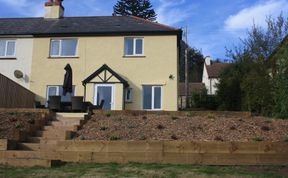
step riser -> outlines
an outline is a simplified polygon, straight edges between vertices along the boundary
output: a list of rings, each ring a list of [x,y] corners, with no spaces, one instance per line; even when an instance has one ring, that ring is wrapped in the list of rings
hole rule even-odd
[[[71,126],[45,126],[43,131],[48,131],[55,132],[59,130],[64,130],[73,131],[77,131],[79,126],[78,125],[74,126],[75,125]]]
[[[66,138],[66,131],[55,131],[57,132],[49,131],[37,131],[36,133],[36,137],[51,138]]]
[[[54,121],[51,123],[49,123],[49,126],[60,127],[67,127],[65,126],[70,127],[72,127],[76,125],[80,125],[80,121],[75,121],[71,122],[67,121],[63,122]]]

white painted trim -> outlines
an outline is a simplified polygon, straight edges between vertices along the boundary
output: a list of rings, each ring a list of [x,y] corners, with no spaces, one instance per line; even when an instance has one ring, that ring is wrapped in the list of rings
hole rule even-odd
[[[94,95],[93,104],[96,105],[97,105],[97,97],[98,87],[101,86],[107,87],[111,87],[111,110],[115,110],[115,85],[113,84],[95,84],[94,87]]]

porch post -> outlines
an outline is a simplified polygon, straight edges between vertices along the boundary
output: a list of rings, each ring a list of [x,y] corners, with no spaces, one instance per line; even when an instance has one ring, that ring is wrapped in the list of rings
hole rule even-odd
[[[84,86],[84,102],[86,102],[86,83]]]
[[[123,102],[122,100],[123,104],[123,109],[124,111],[126,107],[125,106],[125,98],[126,100],[125,95],[125,86],[122,82],[123,88]]]

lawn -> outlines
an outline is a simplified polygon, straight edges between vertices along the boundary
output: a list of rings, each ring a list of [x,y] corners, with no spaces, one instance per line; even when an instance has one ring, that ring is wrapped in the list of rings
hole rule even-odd
[[[269,177],[273,178],[280,177],[288,177],[288,167],[272,166],[238,166],[234,167],[230,166],[204,166],[182,165],[171,165],[149,164],[144,164],[132,163],[124,165],[111,163],[109,164],[67,164],[62,166],[50,168],[22,168],[0,167],[0,177],[9,178],[24,178],[28,177],[39,178],[70,178],[81,177],[79,178],[104,177],[165,177],[169,177],[173,178],[179,177],[183,178],[187,177],[262,177],[260,178]]]

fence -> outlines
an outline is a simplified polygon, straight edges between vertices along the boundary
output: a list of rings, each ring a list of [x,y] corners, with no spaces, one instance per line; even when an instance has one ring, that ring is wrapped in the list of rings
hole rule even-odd
[[[34,106],[35,94],[5,76],[1,74],[0,75],[0,108],[33,108]]]

